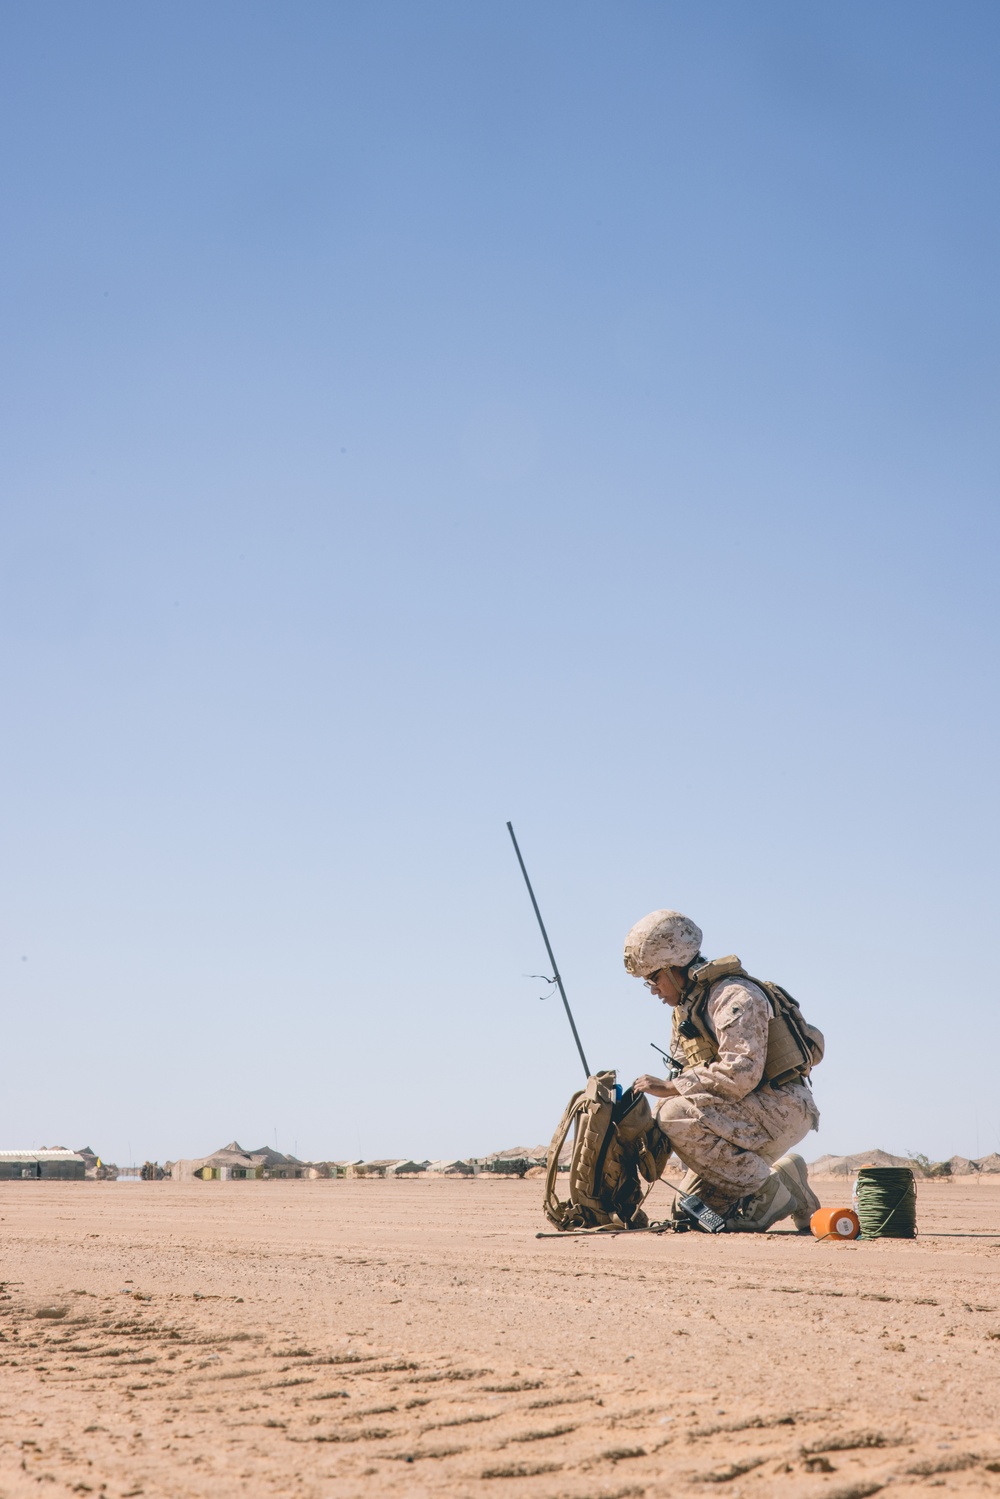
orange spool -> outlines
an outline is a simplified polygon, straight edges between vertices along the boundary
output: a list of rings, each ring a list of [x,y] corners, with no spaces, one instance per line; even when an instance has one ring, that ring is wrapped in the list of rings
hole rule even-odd
[[[860,1224],[857,1214],[850,1208],[820,1208],[811,1217],[810,1228],[813,1235],[818,1239],[848,1240],[857,1238],[860,1233]]]

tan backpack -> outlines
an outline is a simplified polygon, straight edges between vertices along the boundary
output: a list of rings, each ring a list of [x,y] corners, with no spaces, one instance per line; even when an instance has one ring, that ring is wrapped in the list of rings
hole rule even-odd
[[[590,1076],[585,1088],[572,1096],[548,1149],[544,1204],[545,1216],[560,1230],[616,1225],[634,1228],[644,1227],[648,1221],[640,1206],[646,1194],[639,1177],[651,1186],[661,1175],[670,1155],[670,1145],[654,1119],[644,1094],[633,1094],[630,1088],[618,1098],[613,1070]],[[568,1178],[569,1200],[561,1201],[556,1192],[560,1156],[571,1127],[574,1131]]]

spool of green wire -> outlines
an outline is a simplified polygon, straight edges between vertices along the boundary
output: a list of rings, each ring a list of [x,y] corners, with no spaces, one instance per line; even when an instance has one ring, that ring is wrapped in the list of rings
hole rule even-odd
[[[913,1174],[909,1168],[868,1166],[859,1168],[856,1185],[856,1202],[862,1239],[873,1239],[881,1237],[912,1238],[916,1237],[916,1192]]]

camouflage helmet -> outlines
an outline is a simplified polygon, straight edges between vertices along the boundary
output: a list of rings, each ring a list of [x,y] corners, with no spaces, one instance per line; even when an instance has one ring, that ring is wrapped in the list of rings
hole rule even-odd
[[[674,910],[657,910],[647,915],[634,925],[626,939],[624,953],[625,967],[631,975],[646,978],[665,966],[687,967],[699,952],[703,934],[700,928],[689,918]]]

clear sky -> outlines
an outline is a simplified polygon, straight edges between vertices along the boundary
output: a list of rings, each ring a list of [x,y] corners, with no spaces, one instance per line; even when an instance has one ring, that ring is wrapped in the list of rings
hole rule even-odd
[[[673,905],[701,922],[707,949],[787,985],[829,1039],[815,1088],[825,1122],[803,1153],[882,1147],[941,1155],[999,1150],[997,915],[998,150],[1000,12],[995,4],[566,0],[54,3],[0,9],[3,492],[0,974],[4,993],[0,1144],[87,1144],[119,1162],[204,1153],[232,1138],[318,1157],[463,1154],[548,1139],[580,1070],[558,999],[540,1000],[545,958],[503,824],[514,819],[592,1064],[650,1071],[665,1016],[620,962],[625,931],[649,909]]]

